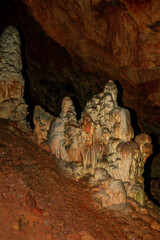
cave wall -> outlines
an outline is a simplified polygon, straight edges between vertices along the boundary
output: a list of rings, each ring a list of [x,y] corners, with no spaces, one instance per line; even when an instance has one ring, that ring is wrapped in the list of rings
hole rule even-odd
[[[29,14],[27,7],[22,1],[14,0],[2,0],[0,3],[0,35],[5,29],[5,28],[11,25],[17,28],[20,34],[22,44],[21,47],[23,66],[23,74],[25,81],[25,99],[30,106],[41,105],[49,111],[56,115],[58,115],[60,111],[62,99],[68,94],[73,100],[77,108],[79,109],[85,105],[86,99],[88,99],[103,87],[102,83],[96,82],[96,74],[88,72],[84,73],[74,66],[72,59],[64,47],[60,46],[57,42],[47,35],[31,14]],[[80,115],[80,110],[78,116]]]
[[[159,77],[160,73],[160,52],[159,48],[160,42],[160,23],[159,16],[160,2],[155,0],[141,1],[137,0],[127,1],[108,0],[76,1],[53,1],[49,0],[45,1],[40,0],[38,1],[23,0],[28,7],[30,13],[36,20],[48,35],[66,49],[73,61],[75,65],[78,65],[79,69],[84,72],[93,72],[98,74],[98,81],[105,84],[107,76],[117,80],[121,83],[123,90],[123,102],[125,106],[134,109],[142,122],[148,123],[144,127],[152,130],[150,132],[157,132],[160,127],[160,121],[158,121],[160,114],[160,81]]]
[[[98,0],[86,1],[53,1],[49,0],[45,1],[39,0],[35,1],[27,0],[20,1],[16,0],[2,0],[0,13],[0,33],[9,25],[14,25],[21,32],[24,72],[26,83],[26,96],[32,105],[38,104],[45,107],[54,114],[59,114],[62,99],[67,95],[72,97],[77,107],[83,109],[85,102],[95,94],[101,91],[107,81],[111,78],[118,81],[119,93],[119,104],[131,109],[131,115],[137,115],[138,117],[138,125],[143,131],[158,135],[160,134],[160,84],[159,75],[160,71],[159,28],[160,24],[159,17],[160,2],[153,0],[145,1],[135,0],[129,1],[125,0],[121,1]],[[137,118],[132,116],[134,126]]]

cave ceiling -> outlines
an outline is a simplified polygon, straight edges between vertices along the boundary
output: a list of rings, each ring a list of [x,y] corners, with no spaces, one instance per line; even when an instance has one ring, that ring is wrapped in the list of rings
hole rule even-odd
[[[156,0],[125,0],[121,1],[115,0],[88,0],[84,1],[74,0],[67,1],[49,0],[22,0],[20,1],[14,0],[0,2],[3,6],[0,11],[1,33],[7,25],[13,25],[22,31],[22,48],[24,56],[24,74],[26,74],[26,81],[30,82],[30,98],[33,104],[38,104],[43,105],[53,113],[58,114],[63,97],[67,95],[73,98],[78,108],[82,108],[90,97],[100,91],[109,79],[116,80],[119,90],[119,98],[120,104],[130,109],[132,114],[138,116],[138,123],[140,128],[150,133],[160,134],[160,2]]]

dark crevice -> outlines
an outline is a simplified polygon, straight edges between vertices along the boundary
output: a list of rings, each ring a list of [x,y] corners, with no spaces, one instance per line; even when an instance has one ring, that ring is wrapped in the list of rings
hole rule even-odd
[[[22,69],[22,75],[25,81],[24,92],[24,96],[23,96],[28,106],[28,114],[26,118],[27,122],[29,122],[30,125],[33,130],[34,128],[33,118],[34,108],[35,106],[33,104],[31,100],[30,89],[30,80],[27,73],[27,69],[28,65],[27,62],[26,53],[25,48],[26,50],[26,44],[23,32],[21,28],[17,28],[19,32],[21,41],[21,50],[22,64],[23,68]]]
[[[141,133],[141,132],[138,122],[138,118],[137,114],[135,110],[124,105],[123,100],[123,88],[121,84],[120,85],[119,81],[116,80],[115,83],[118,89],[118,93],[117,100],[118,106],[128,109],[130,113],[131,123],[132,126],[134,131],[135,136]]]
[[[159,152],[160,151],[159,146],[158,139],[156,135],[150,135],[151,139],[152,139],[153,149],[153,154],[147,159],[144,167],[144,171],[143,175],[144,179],[144,183],[145,191],[149,199],[158,206],[160,207],[160,203],[156,200],[154,198],[151,193],[151,181],[152,179],[150,175],[151,171],[151,168],[153,160],[155,157]]]
[[[118,91],[117,100],[118,106],[123,107],[124,107],[123,100],[123,88],[119,81],[117,80],[115,80],[115,83],[117,87]]]
[[[160,206],[160,203],[156,200],[154,198],[151,193],[151,179],[152,181],[151,175],[150,177],[152,163],[154,158],[159,152],[159,146],[158,139],[156,135],[150,135],[151,139],[152,139],[153,149],[153,153],[146,161],[144,168],[144,174],[143,172],[145,192],[150,200],[158,206]],[[121,84],[117,81],[115,81],[116,85],[118,89],[118,94],[117,98],[118,106],[127,108],[129,110],[131,118],[131,124],[133,128],[135,136],[141,133],[141,130],[138,123],[138,119],[136,111],[134,109],[124,106],[123,101],[123,89]]]
[[[73,102],[73,106],[74,104],[77,119],[78,121],[81,117],[81,113],[82,113],[81,107],[79,101],[77,97],[74,96],[72,97],[71,98]]]

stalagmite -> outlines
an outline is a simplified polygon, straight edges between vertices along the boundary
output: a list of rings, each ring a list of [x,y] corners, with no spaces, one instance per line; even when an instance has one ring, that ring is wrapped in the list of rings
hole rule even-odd
[[[0,38],[0,118],[9,119],[17,122],[17,126],[26,132],[28,130],[28,126],[26,121],[26,117],[28,113],[27,106],[23,97],[24,93],[24,87],[25,83],[22,74],[21,69],[22,71],[22,66],[20,46],[21,45],[18,31],[15,27],[9,26],[3,33]]]
[[[81,119],[77,121],[75,111],[72,100],[68,97],[64,97],[62,104],[62,110],[59,117],[52,122],[49,134],[48,143],[52,152],[57,158],[62,169],[68,174],[77,179],[84,177],[87,173],[91,176],[89,182],[93,188],[93,194],[95,199],[101,199],[102,206],[105,207],[126,202],[127,196],[139,202],[137,203],[144,205],[146,197],[144,193],[144,185],[142,176],[145,162],[147,158],[152,152],[152,146],[150,137],[145,134],[140,134],[134,138],[134,132],[130,123],[130,114],[128,110],[118,106],[117,101],[117,88],[114,82],[111,79],[105,86],[103,92],[96,95],[88,101],[82,113]],[[103,181],[100,177],[104,177]]]

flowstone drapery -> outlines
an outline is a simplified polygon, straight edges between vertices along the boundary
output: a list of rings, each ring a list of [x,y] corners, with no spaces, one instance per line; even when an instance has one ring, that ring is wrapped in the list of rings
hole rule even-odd
[[[152,152],[152,146],[150,137],[146,134],[141,134],[134,138],[134,133],[130,121],[130,114],[128,110],[120,107],[117,104],[117,88],[114,82],[111,79],[105,86],[103,92],[94,96],[91,100],[87,102],[86,106],[79,121],[77,121],[74,107],[72,101],[69,97],[64,97],[62,104],[62,110],[60,116],[54,120],[50,127],[48,138],[48,142],[51,152],[55,155],[58,160],[59,164],[66,173],[71,175],[78,179],[90,174],[89,183],[93,188],[95,198],[100,199],[101,203],[105,206],[122,203],[126,202],[126,197],[130,197],[137,201],[143,206],[145,199],[143,177],[144,165],[147,158]],[[99,190],[94,190],[97,186]]]

